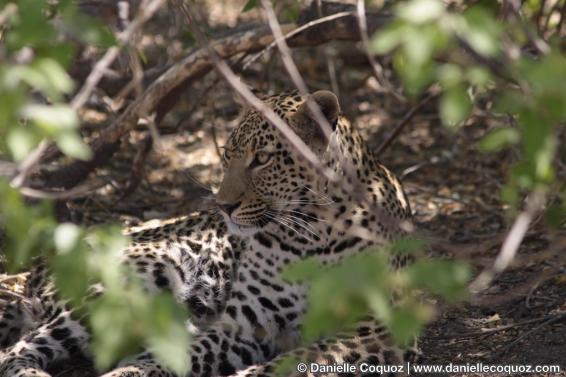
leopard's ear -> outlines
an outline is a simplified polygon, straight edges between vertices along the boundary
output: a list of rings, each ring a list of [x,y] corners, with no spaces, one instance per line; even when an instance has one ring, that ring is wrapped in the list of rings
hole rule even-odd
[[[334,131],[337,125],[341,110],[337,96],[332,92],[325,90],[321,90],[310,95],[305,102],[301,104],[292,118],[292,126],[300,137],[309,145],[321,149],[326,147],[326,138],[320,126],[316,121],[315,117],[307,104],[309,100],[314,101],[319,107],[322,113]]]

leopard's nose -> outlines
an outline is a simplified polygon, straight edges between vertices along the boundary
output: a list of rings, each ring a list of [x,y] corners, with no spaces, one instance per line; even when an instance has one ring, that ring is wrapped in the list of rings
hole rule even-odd
[[[218,203],[219,208],[229,216],[240,206],[241,202],[242,201],[235,203]]]

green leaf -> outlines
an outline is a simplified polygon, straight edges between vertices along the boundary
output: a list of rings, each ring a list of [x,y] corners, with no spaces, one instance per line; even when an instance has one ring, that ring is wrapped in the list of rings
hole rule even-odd
[[[371,309],[379,319],[388,325],[391,323],[393,315],[392,307],[390,298],[388,294],[384,290],[378,289],[370,289],[366,294],[368,304]]]
[[[58,252],[64,254],[68,253],[74,249],[77,245],[80,239],[81,233],[80,229],[77,225],[70,223],[62,223],[55,229],[54,236],[54,243],[56,247]]]
[[[148,327],[151,329],[148,344],[149,348],[152,352],[166,367],[174,372],[178,375],[185,375],[190,367],[190,356],[187,351],[189,347],[189,335],[184,324],[187,317],[187,313],[181,310],[171,296],[162,294],[152,298],[149,306],[148,321]]]
[[[436,43],[444,41],[440,36],[438,28],[434,25],[430,26],[426,26],[410,28],[405,31],[404,38],[403,51],[404,55],[411,65],[416,66],[422,66],[426,64],[429,64],[433,54],[437,48]]]
[[[447,63],[442,65],[438,68],[438,77],[440,81],[444,87],[452,87],[461,84],[463,80],[464,76],[462,69],[456,64],[451,64]]]
[[[51,206],[47,203],[43,202],[31,207],[26,206],[20,194],[15,189],[11,188],[7,182],[0,180],[0,210],[2,225],[5,230],[5,239],[3,243],[3,252],[6,256],[7,268],[9,272],[15,272],[24,267],[31,261],[32,257],[42,254],[47,255],[53,250],[53,241],[52,234],[54,226],[54,222],[51,211]]]
[[[56,136],[56,141],[58,146],[64,154],[68,155],[68,156],[83,160],[88,160],[92,158],[92,152],[89,148],[76,133],[72,132],[65,132]]]
[[[29,153],[34,148],[38,141],[38,139],[33,133],[30,129],[23,125],[19,125],[9,131],[6,142],[11,154],[16,161],[20,161],[24,159]]]
[[[423,326],[423,318],[420,318],[418,311],[407,308],[394,309],[390,326],[391,332],[396,343],[404,347],[408,346],[413,342]]]
[[[117,44],[113,34],[104,23],[99,20],[87,15],[83,12],[78,11],[75,2],[65,1],[64,4],[60,4],[60,12],[66,28],[66,32],[71,35],[80,40],[85,44],[94,45],[107,48]]]
[[[470,67],[466,73],[467,78],[473,86],[474,85],[480,87],[480,88],[485,87],[490,83],[491,76],[488,70],[482,67]]]
[[[545,220],[548,225],[557,230],[563,225],[566,220],[566,206],[563,202],[562,204],[554,204],[550,206],[545,212]]]
[[[403,54],[395,54],[394,61],[394,65],[400,74],[404,84],[410,94],[414,95],[418,93],[433,82],[435,78],[435,69],[434,64],[430,61],[423,65],[415,65]]]
[[[391,245],[391,251],[396,254],[401,253],[414,253],[423,249],[426,245],[424,240],[415,236],[406,236],[396,239]]]
[[[43,13],[44,7],[42,3],[34,0],[18,0],[17,4],[19,11],[13,19],[13,25],[6,37],[6,43],[10,50],[15,51],[25,48],[31,48],[41,46],[47,44],[55,38],[56,34],[55,29],[47,20]]]
[[[318,275],[318,271],[322,268],[320,264],[314,257],[291,264],[282,271],[281,276],[284,279],[290,282],[305,281],[309,281],[313,280]]]
[[[105,292],[101,297],[90,303],[90,321],[92,332],[92,340],[91,345],[95,355],[95,364],[98,369],[106,369],[128,355],[141,351],[143,342],[142,335],[145,330],[144,324],[136,315],[145,309],[133,305],[136,298],[131,295],[113,295]]]
[[[73,88],[73,82],[67,73],[59,63],[52,59],[46,58],[37,59],[37,60],[30,66],[45,76],[47,83],[47,87],[51,93],[69,93]]]
[[[547,135],[546,143],[538,152],[536,156],[535,162],[536,170],[536,176],[539,180],[550,183],[554,178],[554,169],[552,164],[556,148],[556,141],[552,135]]]
[[[445,12],[444,6],[440,0],[414,0],[402,4],[397,11],[397,15],[407,21],[416,24],[421,24],[434,21],[443,15]]]
[[[55,282],[60,294],[77,305],[81,304],[85,297],[89,286],[90,274],[87,263],[87,251],[78,238],[81,234],[79,229],[73,230],[69,227],[66,231],[58,227],[59,235],[56,231],[55,243],[59,243],[59,253],[52,258],[50,262],[55,279]],[[65,232],[75,233],[70,235],[60,234]],[[75,236],[78,239],[73,243]],[[70,239],[61,239],[64,237]]]
[[[284,377],[293,375],[297,368],[297,364],[302,361],[295,356],[285,354],[281,359],[277,361],[277,364],[274,371],[275,376],[280,377]]]
[[[405,25],[399,22],[393,21],[392,24],[383,30],[377,32],[373,35],[370,46],[372,51],[378,54],[386,54],[390,52],[401,44],[404,39],[405,32],[407,29]]]
[[[460,298],[465,291],[467,283],[471,274],[469,268],[466,264],[452,261],[434,260],[426,260],[422,261],[417,261],[406,269],[412,285],[417,288],[423,288],[435,294],[438,294],[450,300],[454,300]]]
[[[300,16],[301,9],[300,8],[296,2],[294,5],[295,6],[291,6],[285,9],[284,12],[285,20],[288,22],[296,23]]]
[[[58,133],[76,129],[78,125],[78,118],[76,114],[69,106],[61,104],[53,105],[47,105],[29,104],[22,109],[22,115],[32,120],[49,135],[57,135]]]
[[[440,100],[440,115],[444,125],[450,126],[454,126],[464,121],[470,114],[472,106],[469,96],[466,92],[466,88],[462,85],[457,85],[445,91]]]
[[[483,55],[488,56],[493,56],[499,51],[500,41],[500,27],[492,15],[482,7],[476,6],[467,10],[464,16],[465,22],[461,24],[463,26],[460,32],[461,36],[471,45],[474,50]]]
[[[257,7],[258,3],[257,0],[248,0],[248,1],[245,5],[242,11],[242,13],[244,13],[249,11]]]
[[[89,232],[85,237],[85,241],[92,250],[89,254],[89,268],[92,272],[91,275],[101,281],[108,287],[120,287],[125,276],[126,272],[122,265],[116,263],[120,258],[122,251],[128,244],[128,238],[122,235],[119,227],[106,227]]]
[[[491,131],[480,141],[479,145],[479,149],[483,151],[488,151],[488,152],[500,150],[508,145],[517,143],[519,140],[519,134],[517,129],[511,128],[499,128]]]

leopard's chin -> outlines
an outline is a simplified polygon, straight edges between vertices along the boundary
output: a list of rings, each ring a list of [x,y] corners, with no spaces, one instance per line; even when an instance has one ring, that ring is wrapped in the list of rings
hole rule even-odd
[[[226,224],[230,233],[241,236],[251,236],[255,234],[261,230],[261,227],[252,225],[244,224],[240,224],[236,222],[227,216],[224,216]]]

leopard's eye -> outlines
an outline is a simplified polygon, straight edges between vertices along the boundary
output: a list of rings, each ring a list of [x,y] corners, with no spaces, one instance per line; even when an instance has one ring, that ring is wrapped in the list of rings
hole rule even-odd
[[[258,151],[255,155],[253,160],[250,165],[251,168],[261,166],[266,164],[270,161],[271,157],[271,154],[267,152],[263,151]]]
[[[228,161],[230,158],[230,156],[228,150],[227,150],[224,148],[225,149],[223,154],[222,157],[224,161]]]

